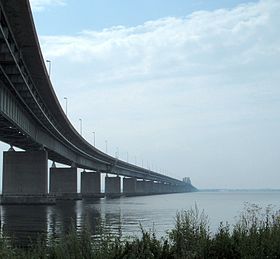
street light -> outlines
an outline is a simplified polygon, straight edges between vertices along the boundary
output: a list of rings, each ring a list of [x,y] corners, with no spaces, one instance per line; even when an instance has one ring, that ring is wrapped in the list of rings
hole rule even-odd
[[[50,78],[51,75],[51,60],[46,60],[46,61],[48,64],[48,72]]]
[[[105,151],[106,149],[106,155],[108,151],[108,142],[109,141],[105,140],[105,149],[106,147]]]
[[[80,133],[82,137],[82,119],[81,118],[79,119],[80,123]]]
[[[119,148],[117,146],[115,155],[118,160],[119,156]]]
[[[93,132],[94,138],[94,148],[95,146],[95,132]]]
[[[67,117],[68,109],[68,98],[66,97],[64,97],[64,99],[66,102],[65,106],[66,105],[65,109],[66,115]]]

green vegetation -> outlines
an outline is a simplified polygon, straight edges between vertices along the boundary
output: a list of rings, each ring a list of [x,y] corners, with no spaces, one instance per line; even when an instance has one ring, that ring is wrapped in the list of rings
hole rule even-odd
[[[146,231],[141,228],[141,237],[124,240],[113,236],[105,231],[97,237],[92,237],[86,228],[78,235],[74,229],[60,238],[46,241],[43,238],[31,247],[27,248],[21,248],[13,247],[4,237],[0,238],[0,258],[22,258],[26,259],[49,258],[100,258],[104,259],[115,258],[181,258],[280,258],[280,212],[274,211],[269,207],[264,210],[255,205],[250,205],[245,209],[237,223],[231,227],[227,224],[221,223],[219,228],[216,233],[211,233],[209,229],[208,217],[203,213],[199,213],[197,208],[177,214],[174,228],[168,232],[165,238],[157,239],[153,232]]]

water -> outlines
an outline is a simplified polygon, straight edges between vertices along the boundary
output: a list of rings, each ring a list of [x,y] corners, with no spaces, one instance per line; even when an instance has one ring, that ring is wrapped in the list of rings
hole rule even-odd
[[[261,191],[239,192],[204,192],[177,194],[161,195],[137,197],[131,197],[116,199],[105,199],[86,201],[69,201],[59,202],[56,206],[39,205],[41,206],[21,205],[10,205],[0,206],[1,220],[1,233],[4,233],[20,244],[27,244],[31,239],[35,239],[38,234],[47,234],[48,237],[53,236],[57,236],[67,230],[72,224],[79,232],[85,224],[89,227],[92,234],[95,235],[99,233],[99,223],[103,221],[104,227],[111,232],[125,236],[132,236],[139,235],[140,231],[140,223],[145,230],[154,229],[159,237],[165,235],[167,230],[170,230],[174,226],[175,216],[178,211],[190,209],[196,206],[202,211],[203,209],[209,217],[210,223],[210,227],[213,232],[217,229],[221,221],[232,223],[236,222],[238,216],[243,209],[245,202],[257,204],[264,207],[270,204],[276,207],[274,209],[280,209],[280,191],[268,192]]]

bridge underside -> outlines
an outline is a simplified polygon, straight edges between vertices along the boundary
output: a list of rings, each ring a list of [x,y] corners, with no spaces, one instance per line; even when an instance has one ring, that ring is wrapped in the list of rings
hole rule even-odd
[[[80,198],[84,195],[88,197],[101,197],[105,196],[95,189],[100,189],[100,180],[94,184],[98,187],[88,187],[87,194],[78,194],[76,189],[72,189],[72,192],[54,191],[52,189],[50,193],[44,191],[48,185],[47,180],[43,185],[45,185],[39,193],[34,193],[23,183],[28,183],[32,179],[32,186],[42,186],[42,184],[38,184],[34,173],[40,175],[43,170],[39,164],[30,162],[37,160],[35,153],[42,152],[46,152],[47,156],[46,161],[40,161],[44,169],[48,159],[67,165],[92,170],[95,172],[122,175],[128,177],[123,179],[124,183],[124,191],[121,194],[120,185],[120,177],[106,177],[107,181],[105,187],[106,191],[105,195],[109,197],[118,197],[122,195],[130,196],[180,192],[191,191],[195,190],[192,186],[188,189],[186,185],[168,184],[163,181],[159,181],[148,175],[139,174],[118,170],[112,171],[112,168],[85,158],[81,158],[72,151],[68,149],[56,139],[47,134],[46,130],[39,127],[36,123],[19,104],[19,102],[0,80],[0,140],[11,145],[25,150],[25,156],[29,162],[25,165],[25,162],[21,160],[16,152],[8,152],[10,157],[16,156],[12,160],[14,164],[19,164],[11,170],[6,165],[10,163],[4,159],[3,164],[3,177],[6,179],[13,179],[14,185],[4,180],[3,183],[3,192],[2,203],[54,203],[55,197],[65,197],[68,199],[76,199]],[[51,183],[51,186],[56,185],[56,190],[61,189],[65,182],[70,181],[70,175],[64,174],[64,176],[60,175],[55,178],[56,184]],[[129,191],[125,190],[125,185],[127,185],[127,179],[134,179],[135,184],[135,188]],[[77,186],[77,177],[73,177],[72,186]],[[69,160],[65,157],[73,157]],[[44,170],[44,175],[46,175],[46,168]],[[13,185],[14,189],[9,189]],[[64,152],[65,156],[60,154]],[[56,148],[59,152],[55,152]],[[89,189],[92,188],[92,193]]]
[[[107,194],[120,194],[120,186],[119,181],[121,176],[135,179],[135,191],[132,191],[132,195],[139,193],[143,195],[150,189],[156,189],[151,193],[164,193],[189,191],[187,184],[179,180],[117,159],[97,149],[88,143],[75,129],[65,114],[56,96],[45,66],[33,20],[29,0],[12,0],[6,1],[0,0],[0,140],[25,151],[19,152],[12,152],[4,155],[4,167],[3,196],[7,202],[8,196],[18,195],[25,196],[36,195],[51,196],[45,190],[49,183],[42,180],[46,174],[45,166],[48,159],[71,167],[64,170],[53,169],[55,182],[52,186],[55,190],[54,195],[71,189],[63,189],[62,185],[66,182],[72,186],[71,195],[78,192],[72,187],[77,183],[74,171],[78,168],[85,169],[100,173],[113,174],[115,178],[107,177]],[[83,182],[84,190],[88,195],[95,194],[100,186],[100,179],[96,186],[88,185],[86,181]],[[98,177],[94,178],[84,173],[89,182],[98,181]],[[41,187],[39,192],[33,192],[33,184]],[[34,154],[48,154],[43,158]],[[32,183],[29,187],[30,180]]]
[[[100,193],[101,187],[100,172],[82,172],[81,177],[81,193],[77,193],[77,167],[68,167],[60,168],[52,167],[50,170],[50,189],[48,192],[48,153],[46,150],[28,151],[15,151],[11,148],[8,152],[4,152],[3,161],[2,203],[33,203],[49,203],[54,204],[56,199],[69,199],[94,198],[98,198],[106,196],[112,198],[119,197],[123,195],[128,196],[132,196],[158,194],[174,193],[190,191],[179,185],[174,185],[157,182],[141,180],[134,178],[123,178],[123,192],[121,192],[121,177],[117,176],[105,176],[105,194]]]

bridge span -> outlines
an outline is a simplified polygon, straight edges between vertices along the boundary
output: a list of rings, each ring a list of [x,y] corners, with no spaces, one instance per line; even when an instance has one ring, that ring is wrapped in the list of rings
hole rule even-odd
[[[36,32],[29,1],[25,0],[0,0],[0,140],[11,145],[11,149],[3,154],[3,169],[2,202],[23,202],[34,201],[32,197],[37,196],[40,203],[53,197],[71,197],[77,195],[77,168],[85,169],[81,177],[81,193],[85,196],[100,196],[100,175],[105,173],[105,193],[109,196],[121,195],[121,180],[120,176],[124,176],[123,181],[123,192],[128,195],[136,195],[192,191],[196,189],[191,184],[117,159],[99,150],[86,141],[75,129],[65,114],[60,104],[52,86],[40,48],[38,37]],[[50,169],[49,184],[48,182],[48,159],[65,165],[62,169],[54,166]],[[14,151],[13,146],[20,148],[25,151]]]

